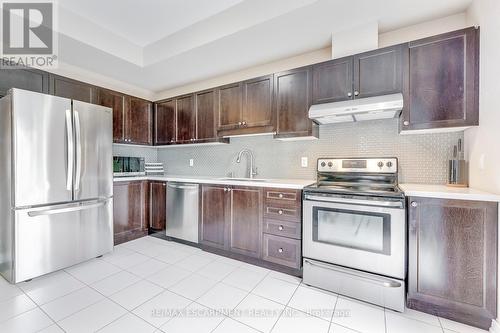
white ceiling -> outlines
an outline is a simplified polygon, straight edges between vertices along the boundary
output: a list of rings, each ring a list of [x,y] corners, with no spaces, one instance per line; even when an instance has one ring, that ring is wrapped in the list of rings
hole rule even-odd
[[[59,0],[59,59],[62,63],[104,76],[147,91],[156,92],[241,69],[329,46],[332,33],[366,22],[378,21],[381,33],[409,25],[461,12],[466,9],[473,0],[241,0]]]
[[[193,24],[227,9],[244,0],[142,0],[59,0],[59,4],[65,8],[86,18],[93,23],[104,28],[117,35],[122,37],[139,46],[143,47]]]

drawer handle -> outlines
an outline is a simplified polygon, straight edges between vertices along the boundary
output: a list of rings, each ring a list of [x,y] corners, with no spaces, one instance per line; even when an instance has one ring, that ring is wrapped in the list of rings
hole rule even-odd
[[[281,215],[283,214],[283,210],[279,209],[281,210],[278,210],[278,214]]]
[[[284,249],[283,251],[283,248],[279,248],[278,251],[279,253],[283,253]]]
[[[284,229],[283,225],[279,225],[278,230],[281,231]]]
[[[280,192],[278,196],[280,199],[283,198],[283,194],[281,193]]]

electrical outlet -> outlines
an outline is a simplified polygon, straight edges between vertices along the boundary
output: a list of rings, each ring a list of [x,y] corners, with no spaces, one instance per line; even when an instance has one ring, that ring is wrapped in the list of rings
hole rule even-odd
[[[194,159],[189,159],[189,166],[192,167],[194,166]]]
[[[308,157],[301,157],[301,167],[305,167],[304,168],[308,167]]]

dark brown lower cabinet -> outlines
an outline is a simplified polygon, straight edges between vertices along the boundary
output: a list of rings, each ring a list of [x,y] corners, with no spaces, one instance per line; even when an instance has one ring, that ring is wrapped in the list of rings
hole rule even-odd
[[[166,226],[166,182],[156,181],[149,181],[149,226],[152,230],[156,231],[160,231],[165,230]]]
[[[203,184],[201,188],[200,201],[199,243],[204,250],[213,252],[247,262],[296,275],[300,275],[301,247],[301,227],[300,218],[296,221],[290,222],[290,218],[286,217],[285,220],[264,220],[264,202],[269,201],[264,197],[275,195],[277,199],[269,199],[276,201],[275,205],[293,208],[297,202],[295,198],[300,196],[300,191],[271,189],[256,187],[230,186]]]
[[[113,197],[114,241],[115,245],[134,239],[142,237],[148,234],[147,211],[147,201],[148,197],[147,193],[148,181],[125,181],[123,182],[115,182],[113,188]]]
[[[492,319],[496,318],[497,308],[497,236],[498,204],[493,202],[469,201],[416,197],[409,197],[409,250],[407,307],[489,330]]]
[[[261,242],[262,214],[262,189],[257,187],[234,187],[230,189],[231,201],[231,214],[228,245],[230,251],[253,257],[260,257]]]
[[[262,209],[262,189],[255,187],[241,187],[214,185],[202,185],[201,198],[201,213],[199,233],[199,238],[200,244],[252,257],[259,257],[261,245]]]
[[[199,243],[211,247],[221,249],[226,249],[227,216],[229,216],[230,198],[227,194],[227,187],[219,185],[202,185],[201,190],[200,222],[199,233]]]

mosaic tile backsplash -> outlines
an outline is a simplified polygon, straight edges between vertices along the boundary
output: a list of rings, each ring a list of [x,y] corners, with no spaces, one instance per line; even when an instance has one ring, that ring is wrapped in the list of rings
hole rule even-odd
[[[268,178],[292,178],[315,179],[316,158],[323,157],[397,157],[399,161],[399,182],[436,184],[447,183],[447,162],[452,156],[452,151],[459,138],[463,138],[463,132],[409,135],[399,135],[398,130],[398,119],[328,125],[320,126],[320,140],[287,142],[272,139],[272,136],[260,136],[237,138],[232,138],[229,145],[185,147],[180,146],[158,149],[157,158],[159,162],[163,162],[167,173],[174,175],[226,176],[232,171],[235,177],[246,177],[247,167],[246,157],[243,157],[240,164],[236,163],[237,153],[244,148],[252,150],[254,154],[258,173],[257,177]],[[301,167],[301,157],[308,157],[308,167]],[[189,159],[194,159],[194,167],[189,167]]]
[[[146,162],[157,162],[157,148],[152,148],[141,146],[126,145],[114,144],[113,147],[113,156],[117,156],[140,157],[144,157]]]

